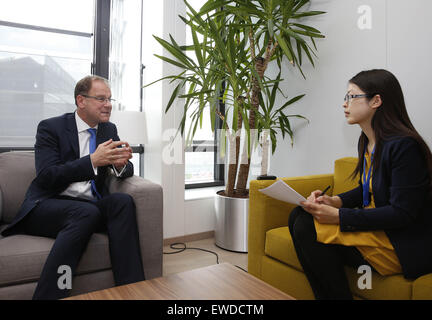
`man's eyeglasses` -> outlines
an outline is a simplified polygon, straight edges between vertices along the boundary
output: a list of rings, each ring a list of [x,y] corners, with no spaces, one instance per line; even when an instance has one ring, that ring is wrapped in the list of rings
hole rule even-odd
[[[99,97],[91,96],[83,94],[80,94],[83,96],[87,98],[91,98],[96,100],[100,102],[101,103],[105,103],[107,102],[112,103],[116,101],[115,99],[109,98]]]
[[[353,98],[358,98],[365,97],[370,98],[376,95],[377,94],[357,94],[353,95],[347,94],[344,96],[344,101],[345,101],[349,104]]]

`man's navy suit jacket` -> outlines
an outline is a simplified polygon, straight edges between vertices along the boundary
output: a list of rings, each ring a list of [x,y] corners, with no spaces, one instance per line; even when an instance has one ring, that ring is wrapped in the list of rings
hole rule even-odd
[[[109,194],[108,187],[104,184],[109,172],[110,166],[97,167],[97,176],[95,176],[89,155],[80,158],[78,134],[75,117],[75,113],[67,113],[63,115],[47,119],[40,122],[37,129],[35,148],[35,157],[36,177],[32,182],[26,193],[25,199],[19,211],[12,222],[2,233],[3,236],[14,234],[19,228],[19,222],[40,202],[46,199],[60,194],[73,182],[89,181],[95,179],[97,189],[102,197]],[[113,123],[108,122],[104,123],[99,123],[97,132],[96,141],[97,145],[111,139],[115,141],[119,141],[116,127]],[[122,179],[133,175],[133,164],[129,161],[122,175]]]

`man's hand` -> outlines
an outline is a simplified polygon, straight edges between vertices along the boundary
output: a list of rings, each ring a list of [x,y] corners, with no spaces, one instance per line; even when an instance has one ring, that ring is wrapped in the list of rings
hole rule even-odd
[[[113,161],[115,162],[111,163],[116,167],[117,171],[121,171],[124,166],[128,163],[128,160],[132,158],[132,150],[127,142],[124,142],[122,148],[116,148],[121,151],[120,152],[121,157]]]
[[[308,201],[310,200],[301,202],[304,210],[314,216],[314,217],[319,223],[326,224],[339,224],[339,209],[325,204],[321,204]]]
[[[132,151],[127,142],[121,141],[114,141],[111,139],[101,144],[100,143],[94,153],[90,155],[92,163],[94,167],[104,166],[112,164],[121,169],[127,162],[128,160],[132,158]],[[122,148],[116,148],[121,145],[126,145]]]

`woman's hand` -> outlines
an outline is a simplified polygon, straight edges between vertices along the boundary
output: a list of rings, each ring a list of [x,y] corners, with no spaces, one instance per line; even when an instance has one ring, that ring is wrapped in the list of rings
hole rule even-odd
[[[319,223],[326,224],[339,224],[339,209],[325,204],[316,203],[309,201],[310,200],[301,202],[304,210],[312,215]]]
[[[321,190],[316,190],[311,193],[311,194],[307,199],[307,201],[314,203],[323,204],[336,208],[341,208],[342,204],[342,200],[337,196],[329,197],[331,196],[325,195],[321,196],[322,192]]]

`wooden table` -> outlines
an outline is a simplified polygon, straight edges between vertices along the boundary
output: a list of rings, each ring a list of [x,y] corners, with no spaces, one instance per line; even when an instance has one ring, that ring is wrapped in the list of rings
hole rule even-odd
[[[294,298],[277,289],[257,278],[234,266],[227,263],[223,263],[167,276],[98,291],[88,293],[67,298],[67,300],[294,300]]]

